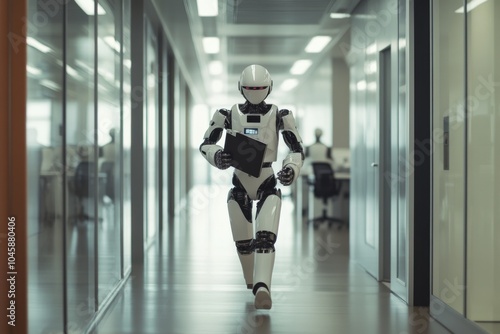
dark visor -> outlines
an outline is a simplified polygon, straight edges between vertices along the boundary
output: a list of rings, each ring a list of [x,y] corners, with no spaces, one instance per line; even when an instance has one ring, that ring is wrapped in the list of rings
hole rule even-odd
[[[267,86],[263,86],[253,87],[247,86],[243,86],[244,89],[251,90],[263,90],[267,88],[269,87]]]

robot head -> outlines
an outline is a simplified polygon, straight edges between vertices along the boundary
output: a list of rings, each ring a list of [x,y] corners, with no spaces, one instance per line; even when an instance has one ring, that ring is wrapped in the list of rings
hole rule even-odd
[[[272,89],[272,82],[271,77],[267,69],[259,65],[250,65],[244,69],[241,75],[240,80],[238,84],[238,89],[248,102],[252,104],[258,104],[262,102],[270,93]]]
[[[318,141],[321,137],[323,133],[323,132],[320,128],[316,128],[315,131],[315,136]]]

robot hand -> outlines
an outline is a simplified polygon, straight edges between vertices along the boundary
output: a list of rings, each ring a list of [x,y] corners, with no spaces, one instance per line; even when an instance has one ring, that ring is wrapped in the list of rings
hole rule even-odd
[[[294,170],[289,167],[284,167],[282,170],[277,173],[277,177],[280,182],[284,185],[287,186],[291,184],[294,178]]]
[[[218,168],[223,170],[229,168],[231,165],[232,158],[231,154],[222,150],[220,150],[215,153],[214,160],[217,168]]]

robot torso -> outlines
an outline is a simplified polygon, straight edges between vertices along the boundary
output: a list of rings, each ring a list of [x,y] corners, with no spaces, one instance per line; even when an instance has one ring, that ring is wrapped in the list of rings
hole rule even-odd
[[[240,109],[240,105],[236,104],[231,108],[231,130],[240,133],[264,143],[268,145],[264,156],[264,162],[273,162],[277,160],[278,134],[279,129],[278,129],[277,124],[278,110],[276,105],[270,105],[270,109],[265,114],[255,113],[243,113]]]

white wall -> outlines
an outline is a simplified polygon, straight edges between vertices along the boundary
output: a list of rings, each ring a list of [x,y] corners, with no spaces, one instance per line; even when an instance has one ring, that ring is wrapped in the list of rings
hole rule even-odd
[[[460,291],[450,292],[450,286],[464,284],[464,190],[463,178],[464,174],[464,110],[463,106],[464,80],[464,24],[462,15],[457,15],[454,11],[461,6],[462,0],[434,2],[434,58],[433,135],[433,278],[433,294],[445,302],[459,312],[464,312],[464,294]],[[444,170],[443,165],[444,154],[443,143],[443,119],[446,115],[449,120],[449,170]]]
[[[500,321],[500,291],[498,285],[500,274],[499,251],[500,229],[500,140],[498,134],[500,127],[500,120],[498,103],[500,96],[498,85],[500,79],[499,60],[500,42],[497,34],[499,30],[500,1],[487,1],[468,13],[468,53],[467,57],[468,81],[468,104],[467,191],[467,301],[468,318],[477,321]]]
[[[332,58],[332,97],[333,119],[333,146],[336,148],[349,148],[349,69],[344,58]]]

